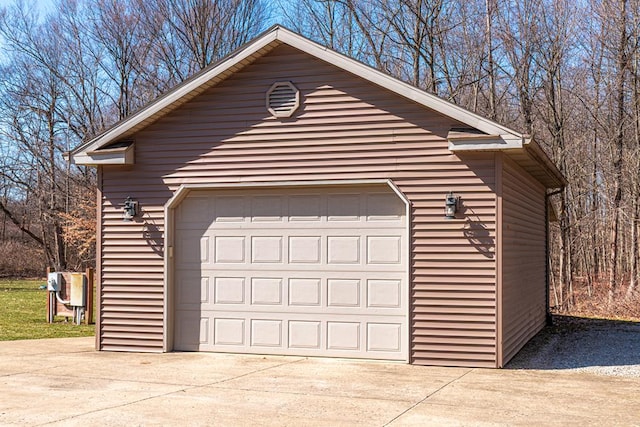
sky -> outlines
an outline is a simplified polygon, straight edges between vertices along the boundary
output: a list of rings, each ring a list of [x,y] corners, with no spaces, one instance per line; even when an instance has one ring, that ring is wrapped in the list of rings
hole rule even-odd
[[[53,4],[53,0],[26,0],[25,3],[30,4],[30,3],[34,3],[37,7],[43,11],[47,11],[51,8]],[[14,0],[0,0],[0,7],[5,7],[14,3],[16,1]]]

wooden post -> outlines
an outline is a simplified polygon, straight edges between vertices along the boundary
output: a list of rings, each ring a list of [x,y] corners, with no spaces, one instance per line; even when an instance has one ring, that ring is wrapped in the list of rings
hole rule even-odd
[[[51,311],[52,304],[51,303],[51,292],[49,292],[48,287],[48,276],[50,272],[50,267],[47,267],[46,272],[46,281],[47,285],[46,292],[47,295],[46,300],[46,318],[48,323],[52,323],[51,319],[53,318]]]

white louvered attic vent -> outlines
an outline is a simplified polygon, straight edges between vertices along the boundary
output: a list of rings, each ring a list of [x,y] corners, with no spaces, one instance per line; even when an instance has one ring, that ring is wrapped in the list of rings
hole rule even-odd
[[[291,117],[298,108],[300,104],[300,97],[298,89],[290,82],[276,82],[269,89],[266,96],[266,106],[268,110],[274,117],[281,118]]]

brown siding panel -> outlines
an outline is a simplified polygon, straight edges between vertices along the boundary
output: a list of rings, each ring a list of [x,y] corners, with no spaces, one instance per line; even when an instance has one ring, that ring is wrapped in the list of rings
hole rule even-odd
[[[462,159],[449,151],[446,136],[451,127],[461,124],[286,46],[281,46],[135,135],[136,165],[129,167],[104,167],[102,214],[104,233],[102,245],[103,279],[103,304],[102,349],[162,350],[164,205],[182,183],[214,183],[304,181],[343,179],[392,179],[411,201],[411,233],[412,247],[410,299],[413,307],[409,317],[412,327],[411,359],[413,363],[470,366],[496,366],[495,279],[495,170],[493,154],[468,154]],[[292,81],[301,92],[301,109],[291,119],[275,119],[266,111],[264,97],[272,82]],[[459,220],[443,219],[444,197],[450,189],[463,198],[464,214]],[[144,212],[141,220],[123,224],[119,207],[128,195],[138,200]]]
[[[503,254],[502,298],[503,316],[502,326],[503,330],[503,356],[502,365],[506,363],[544,326],[546,309],[545,292],[545,211],[545,190],[543,186],[513,162],[505,159],[503,171]]]

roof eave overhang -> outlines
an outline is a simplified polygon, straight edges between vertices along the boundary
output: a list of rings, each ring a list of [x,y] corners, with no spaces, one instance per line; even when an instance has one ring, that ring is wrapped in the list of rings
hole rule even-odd
[[[135,163],[134,153],[135,153],[133,141],[125,146],[116,148],[103,148],[92,151],[86,151],[73,155],[73,164],[88,166],[113,165],[131,165]]]
[[[568,182],[562,173],[536,141],[532,138],[525,139],[523,147],[529,157],[533,159],[548,176],[548,181],[547,188],[559,189],[567,186]]]
[[[465,152],[502,151],[537,179],[547,188],[563,188],[567,183],[563,175],[539,145],[531,138],[523,136],[518,137],[509,135],[489,135],[457,130],[453,130],[448,133],[449,151],[460,153]]]
[[[449,132],[447,137],[449,150],[453,152],[472,151],[490,151],[522,148],[523,144],[523,136],[515,134],[500,134],[496,135],[490,134],[480,134],[453,130]]]

